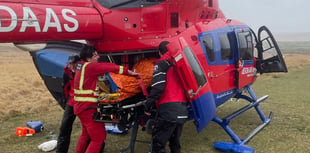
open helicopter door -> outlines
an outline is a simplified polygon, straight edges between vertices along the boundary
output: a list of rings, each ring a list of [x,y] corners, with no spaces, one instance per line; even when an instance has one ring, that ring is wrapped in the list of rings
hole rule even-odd
[[[282,72],[288,72],[286,65],[279,47],[272,34],[267,27],[263,26],[259,28],[258,33],[258,39],[256,40],[257,44],[256,47],[258,51],[258,57],[256,66],[259,73],[263,73]]]
[[[251,31],[249,28],[239,28],[234,30],[237,42],[238,50],[238,60],[236,64],[237,72],[237,86],[239,90],[247,85],[252,84],[255,80],[257,75],[256,74],[257,71],[255,67],[253,51],[254,49],[252,36]]]
[[[190,104],[189,114],[190,118],[194,118],[198,133],[215,117],[216,110],[216,106],[214,100],[213,94],[211,92],[209,85],[207,84],[207,80],[204,72],[195,54],[191,49],[184,38],[180,37],[180,38],[176,39],[168,44],[167,47],[173,58],[179,75],[186,93],[191,105]]]
[[[68,42],[48,42],[46,48],[36,51],[31,51],[30,53],[33,59],[36,68],[44,82],[47,88],[51,94],[56,100],[60,106],[64,109],[66,105],[66,102],[64,98],[63,83],[63,73],[64,73],[63,69],[66,65],[68,60],[69,55],[77,55],[83,46],[83,44],[75,42],[71,42],[67,41]]]

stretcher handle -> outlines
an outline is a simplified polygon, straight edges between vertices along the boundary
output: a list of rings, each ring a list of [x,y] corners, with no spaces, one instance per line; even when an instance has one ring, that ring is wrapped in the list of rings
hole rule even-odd
[[[126,105],[121,107],[122,109],[126,109],[139,106],[144,105],[146,102],[146,100],[142,100],[144,101],[141,101],[135,104]]]

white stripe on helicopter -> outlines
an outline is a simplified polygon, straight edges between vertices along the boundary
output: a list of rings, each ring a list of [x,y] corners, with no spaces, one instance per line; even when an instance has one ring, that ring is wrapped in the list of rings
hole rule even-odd
[[[9,13],[11,17],[12,18],[6,19],[1,18],[1,13],[0,16],[0,32],[10,32],[16,29],[18,21],[22,21],[21,28],[20,26],[19,32],[25,32],[27,28],[34,28],[36,33],[37,32],[47,32],[49,28],[56,28],[58,33],[63,31],[61,25],[60,21],[58,17],[52,8],[46,8],[46,15],[45,22],[42,30],[41,31],[41,27],[36,16],[33,12],[30,7],[23,7],[23,17],[22,19],[18,19],[16,14],[14,10],[12,8],[5,6],[0,6],[0,11],[3,10]],[[63,19],[71,23],[73,23],[74,27],[69,27],[69,25],[67,24],[63,24],[64,30],[64,31],[69,32],[74,32],[78,29],[79,25],[79,22],[74,18],[68,16],[69,13],[73,16],[77,16],[75,12],[69,9],[62,9],[62,11],[61,11]],[[5,27],[2,27],[1,22],[3,21],[11,21],[10,25]]]

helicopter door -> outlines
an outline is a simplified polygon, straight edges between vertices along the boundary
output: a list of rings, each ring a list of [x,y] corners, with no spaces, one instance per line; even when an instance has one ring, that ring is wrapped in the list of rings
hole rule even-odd
[[[63,76],[64,72],[63,68],[67,65],[68,57],[71,55],[78,55],[80,51],[83,47],[83,43],[69,42],[48,42],[46,48],[36,51],[31,51],[30,53],[32,57],[34,63],[37,70],[44,82],[47,88],[51,94],[62,108],[65,109],[66,104],[66,100],[64,98],[63,84],[64,80]]]
[[[236,65],[237,69],[237,85],[239,89],[244,87],[245,86],[254,82],[256,77],[256,69],[254,64],[253,45],[252,35],[250,30],[248,29],[236,29],[235,32],[236,37],[237,41],[235,42],[239,43],[236,45],[238,49],[238,60]]]
[[[258,52],[257,69],[259,73],[263,73],[282,72],[288,72],[286,65],[278,45],[273,36],[267,27],[263,26],[259,28],[258,33],[258,40],[256,48],[257,48]]]
[[[170,46],[177,49],[172,53],[175,61],[175,64],[178,68],[179,75],[181,76],[181,80],[183,81],[183,85],[186,89],[188,99],[192,99],[193,97],[197,95],[202,86],[206,83],[206,78],[194,54],[183,38],[180,38],[181,47],[178,41],[177,43],[171,42],[170,44],[172,45],[167,46],[169,50],[169,46]]]
[[[198,60],[197,61],[196,53],[193,51],[191,49],[184,38],[180,37],[177,41],[171,41],[167,47],[173,58],[179,75],[181,80],[188,99],[191,104],[191,108],[189,111],[190,117],[194,118],[196,126],[198,131],[201,131],[214,117],[216,112],[216,108],[212,93],[207,91],[208,86],[207,85],[207,80],[204,72]]]

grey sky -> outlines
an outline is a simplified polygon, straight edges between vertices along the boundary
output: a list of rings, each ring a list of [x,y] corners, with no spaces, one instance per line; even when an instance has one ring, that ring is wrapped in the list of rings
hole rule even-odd
[[[310,32],[310,0],[219,0],[220,7],[227,18],[235,19],[242,22],[246,23],[254,29],[256,29],[261,26],[265,25],[272,31],[276,33],[289,32]]]

